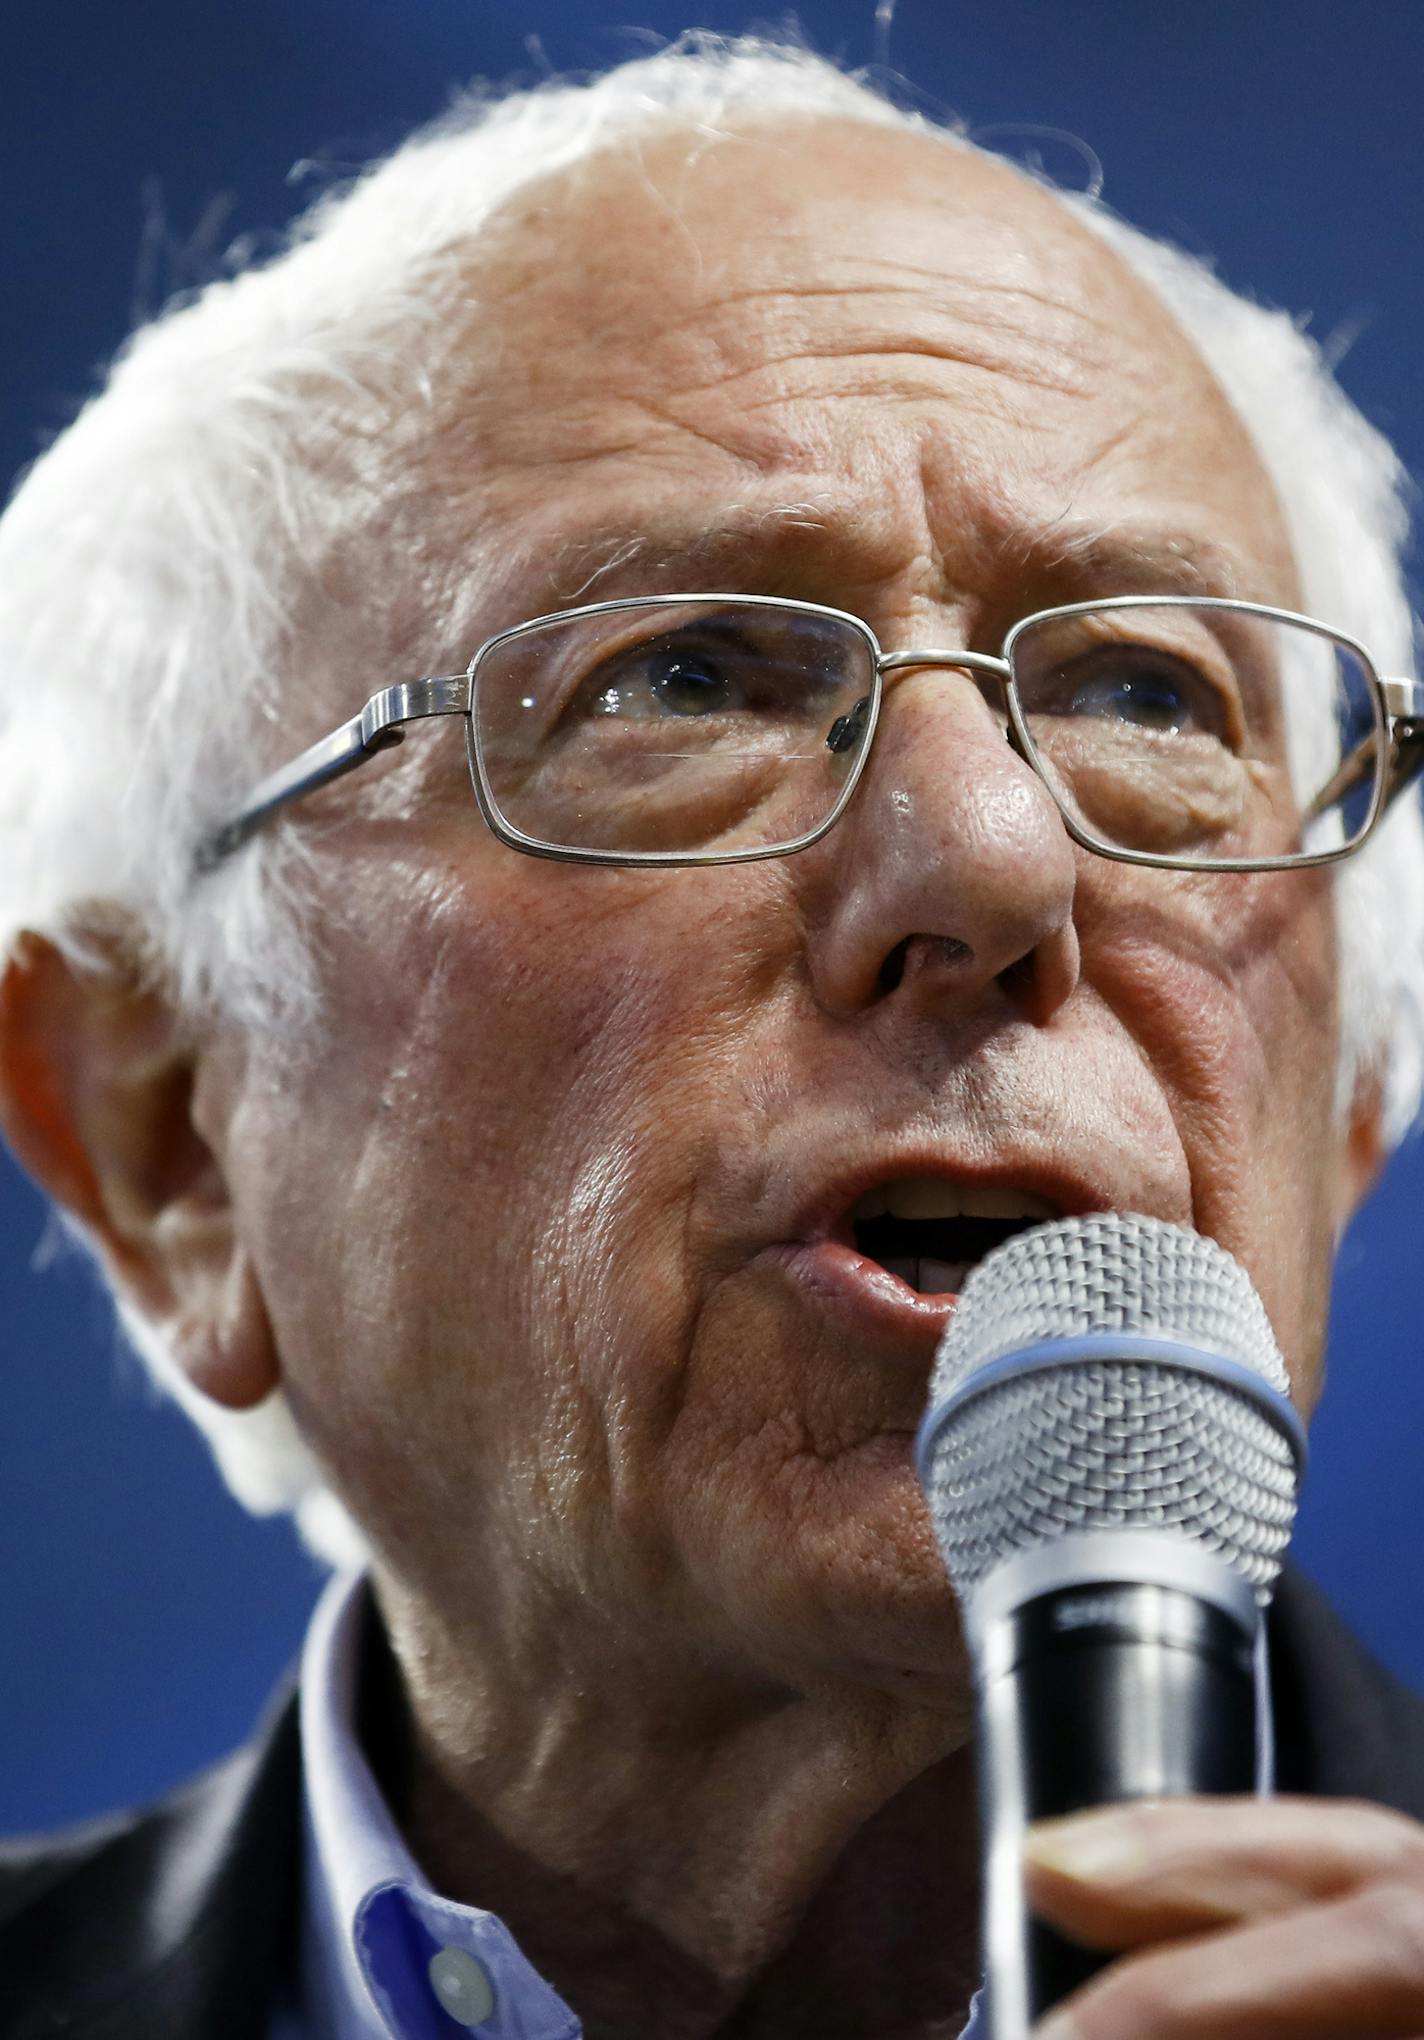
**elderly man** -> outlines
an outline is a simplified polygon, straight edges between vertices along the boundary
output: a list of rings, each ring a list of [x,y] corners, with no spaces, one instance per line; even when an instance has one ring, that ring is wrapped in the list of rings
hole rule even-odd
[[[1414,1105],[1423,857],[1407,806],[1376,827],[1410,743],[1392,463],[1286,322],[1245,307],[1193,267],[790,51],[697,46],[449,122],[319,210],[284,256],[160,321],[21,489],[3,531],[3,1117],[15,1151],[95,1248],[133,1338],[207,1428],[231,1484],[254,1507],[293,1506],[316,1548],[349,1561],[315,1618],[300,1677],[251,1750],[156,1812],[14,1855],[0,1882],[0,2031],[9,2036],[648,2036],[957,2036],[976,2013],[978,1866],[967,1654],[910,1462],[931,1359],[968,1263],[1011,1230],[1058,1213],[1133,1209],[1213,1235],[1258,1284],[1305,1409],[1315,1397],[1334,1239]],[[1424,1719],[1297,1584],[1277,1610],[1278,1799],[1180,1803],[1043,1831],[1028,1870],[1044,1915],[1120,1957],[1042,2030],[1083,2040],[1424,2034]]]

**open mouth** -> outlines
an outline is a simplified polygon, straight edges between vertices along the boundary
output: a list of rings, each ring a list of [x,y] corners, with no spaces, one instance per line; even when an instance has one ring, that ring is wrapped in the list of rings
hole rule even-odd
[[[1060,1216],[1057,1208],[1033,1193],[1006,1185],[966,1185],[943,1179],[907,1178],[880,1184],[860,1198],[850,1214],[850,1230],[856,1250],[923,1295],[958,1294],[971,1268],[992,1249],[1016,1233]]]

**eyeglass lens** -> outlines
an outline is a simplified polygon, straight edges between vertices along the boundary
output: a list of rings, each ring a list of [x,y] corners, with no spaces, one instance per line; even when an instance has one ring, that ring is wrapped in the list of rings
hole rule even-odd
[[[492,801],[515,830],[544,844],[603,852],[732,853],[792,843],[818,829],[831,815],[863,750],[875,673],[871,643],[857,628],[833,616],[777,606],[693,601],[685,605],[628,606],[552,620],[494,644],[475,668],[475,739]]]
[[[811,609],[716,600],[625,605],[545,621],[495,641],[476,664],[474,692],[475,743],[488,794],[508,825],[540,845],[605,853],[734,854],[797,843],[828,822],[864,752],[876,675],[870,641],[853,622]],[[1009,642],[1021,741],[1065,812],[1089,838],[1114,848],[1206,862],[1315,852],[1348,846],[1366,827],[1386,757],[1378,695],[1367,667],[1350,646],[1311,627],[1204,602],[1164,602],[1043,615],[1019,627]]]
[[[1367,826],[1386,755],[1378,691],[1367,667],[1350,645],[1307,625],[1207,603],[1164,602],[1044,616],[1023,626],[1011,641],[1010,656],[1027,741],[1060,804],[1088,835],[1113,848],[1204,861],[1281,857],[1344,848]]]

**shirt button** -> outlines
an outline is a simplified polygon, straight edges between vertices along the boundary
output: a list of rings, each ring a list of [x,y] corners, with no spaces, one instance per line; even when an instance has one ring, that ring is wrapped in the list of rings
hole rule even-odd
[[[442,2008],[459,2024],[471,2028],[487,2019],[494,2010],[494,1992],[487,1972],[475,1958],[460,1949],[444,1948],[429,1961],[428,1974],[432,1988]]]

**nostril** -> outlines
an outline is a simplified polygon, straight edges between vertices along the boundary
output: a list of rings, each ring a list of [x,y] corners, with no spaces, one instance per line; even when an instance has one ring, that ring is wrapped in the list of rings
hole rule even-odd
[[[880,969],[879,984],[882,993],[894,990],[912,969],[916,973],[960,967],[972,960],[973,952],[968,944],[954,937],[921,935],[905,939],[888,954]]]
[[[971,959],[973,953],[969,945],[960,939],[952,937],[938,937],[930,945],[926,960],[939,965],[959,965]]]
[[[885,957],[879,973],[878,988],[882,994],[893,992],[903,980],[909,938],[898,943]]]
[[[1004,995],[1034,1024],[1045,1025],[1072,994],[1079,980],[1080,961],[1076,929],[1070,920],[998,972],[997,982]]]
[[[1022,1003],[1033,996],[1037,972],[1036,951],[1028,951],[998,973],[998,984],[1011,998]]]

